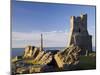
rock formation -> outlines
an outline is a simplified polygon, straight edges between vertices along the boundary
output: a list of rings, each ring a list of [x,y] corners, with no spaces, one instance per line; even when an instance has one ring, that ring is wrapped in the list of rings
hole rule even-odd
[[[55,65],[54,63],[55,63],[57,64],[56,66],[58,69],[69,70],[69,67],[66,67],[67,64],[67,66],[72,65],[77,65],[79,62],[79,53],[81,49],[77,46],[73,45],[72,45],[68,47],[62,51],[59,51],[55,54],[52,53],[48,51],[48,52],[43,51],[45,50],[41,51],[40,48],[38,48],[34,46],[27,46],[25,49],[24,53],[22,57],[23,58],[19,60],[21,61],[16,61],[15,65],[16,67],[16,73],[26,73],[24,72],[32,73],[39,72],[44,71],[42,72],[48,71],[46,72],[51,71],[52,71],[56,70],[54,71],[58,70],[54,67]],[[26,65],[25,64],[30,66],[26,67],[28,66],[24,67],[20,67],[23,65]],[[53,64],[50,66],[47,65],[51,63],[52,63],[53,61]],[[53,60],[54,57],[54,61]],[[17,66],[18,65],[20,66]]]
[[[35,58],[40,51],[39,49],[33,46],[27,46],[25,49],[23,58],[33,58],[34,57]]]
[[[69,65],[73,65],[71,64],[75,65],[78,64],[79,60],[79,52],[82,50],[77,46],[72,45],[70,46],[63,51],[59,52],[58,53],[54,55],[54,57],[59,68],[63,68],[65,64]]]
[[[42,52],[39,48],[32,46],[34,47],[30,46],[27,46],[25,49],[23,58],[26,59],[27,59],[26,63],[28,60],[29,58],[29,61],[33,63],[34,65],[34,63],[41,64],[47,64],[52,60],[52,56],[51,52],[46,52],[42,50]]]

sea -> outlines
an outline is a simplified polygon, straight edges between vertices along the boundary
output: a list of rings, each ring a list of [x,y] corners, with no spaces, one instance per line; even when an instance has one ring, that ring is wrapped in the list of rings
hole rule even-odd
[[[13,57],[18,56],[22,56],[24,53],[25,48],[12,48],[11,53],[12,58]],[[45,51],[49,51],[50,49],[50,51],[59,50],[64,50],[66,48],[64,47],[45,47],[44,49]],[[96,51],[96,48],[95,47],[91,48],[94,50],[92,51]]]
[[[22,56],[24,52],[25,48],[12,48],[11,51],[11,56],[13,57],[18,56]],[[51,51],[58,50],[62,50],[66,47],[45,47],[44,50],[46,51],[50,50]]]

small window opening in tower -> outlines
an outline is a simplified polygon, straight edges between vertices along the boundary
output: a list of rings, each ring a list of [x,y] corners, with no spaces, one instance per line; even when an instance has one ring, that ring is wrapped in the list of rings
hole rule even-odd
[[[79,34],[81,32],[80,28],[79,30]]]

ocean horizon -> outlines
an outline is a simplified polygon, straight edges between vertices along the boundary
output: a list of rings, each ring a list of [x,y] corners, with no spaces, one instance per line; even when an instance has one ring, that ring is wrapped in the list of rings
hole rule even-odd
[[[24,53],[25,48],[11,48],[11,56],[13,57],[18,56],[22,56]],[[46,51],[51,50],[64,50],[66,48],[64,47],[44,47],[45,52]],[[95,51],[96,51],[96,47],[93,47],[92,50]]]
[[[11,51],[11,55],[12,57],[19,56],[23,55],[24,53],[25,48],[12,48]],[[45,52],[47,50],[62,50],[66,47],[44,47]]]

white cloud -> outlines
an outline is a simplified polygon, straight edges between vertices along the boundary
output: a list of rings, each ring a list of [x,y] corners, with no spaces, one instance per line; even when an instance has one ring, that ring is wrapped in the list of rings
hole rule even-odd
[[[38,46],[39,48],[40,44],[40,36],[42,32],[43,35],[43,42],[45,47],[66,47],[67,46],[68,36],[68,32],[64,31],[57,31],[43,32],[33,31],[29,33],[21,32],[12,32],[12,47],[25,47],[27,45],[31,45]],[[94,36],[93,31],[90,32],[89,30],[90,34],[91,36],[92,34],[92,44],[94,48],[95,46],[95,34]]]
[[[40,34],[42,33],[43,34],[43,38],[44,46],[47,47],[59,47],[57,46],[62,47],[63,47],[67,45],[67,32],[59,31],[52,31],[50,32],[32,32],[28,33],[20,32],[12,32],[12,47],[25,47],[27,45],[31,45],[40,46]]]

